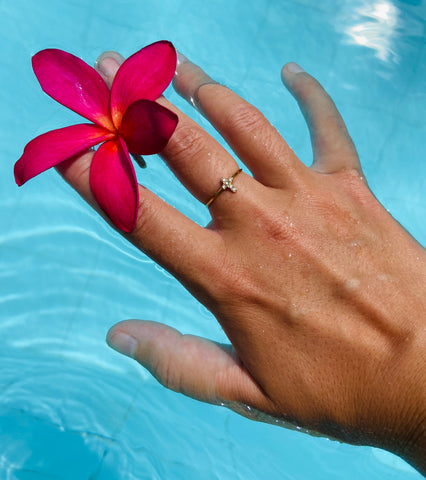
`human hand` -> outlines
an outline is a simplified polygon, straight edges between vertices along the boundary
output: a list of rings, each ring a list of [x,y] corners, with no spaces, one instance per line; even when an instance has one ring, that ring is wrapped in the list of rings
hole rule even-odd
[[[254,176],[241,173],[233,180],[238,192],[223,191],[210,206],[212,221],[206,228],[198,226],[148,190],[139,186],[140,204],[136,229],[125,237],[170,272],[215,315],[232,343],[232,347],[178,332],[168,326],[146,321],[125,321],[114,326],[107,335],[110,345],[140,362],[165,386],[202,401],[225,405],[249,417],[269,421],[280,420],[352,443],[380,446],[401,455],[422,471],[426,471],[426,354],[426,255],[424,249],[386,212],[367,187],[354,145],[334,104],[316,80],[290,63],[282,71],[283,81],[298,102],[309,126],[314,152],[313,167],[305,167],[261,113],[230,90],[212,81],[203,71],[185,59],[178,66],[174,86],[180,94],[199,107]],[[158,101],[178,114],[180,124],[161,155],[183,184],[199,201],[206,203],[220,186],[220,178],[231,176],[240,168],[232,157],[198,125],[161,97]],[[93,151],[59,165],[60,174],[99,212],[89,186],[89,169]],[[103,55],[96,66],[110,86],[122,58],[112,52]]]

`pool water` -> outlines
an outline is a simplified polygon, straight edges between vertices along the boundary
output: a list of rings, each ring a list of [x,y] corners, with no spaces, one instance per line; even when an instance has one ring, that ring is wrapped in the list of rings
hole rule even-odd
[[[30,57],[40,49],[51,47],[66,49],[92,64],[103,50],[118,50],[125,56],[158,39],[170,39],[180,51],[263,110],[304,162],[311,163],[311,149],[306,127],[294,100],[281,85],[279,75],[282,64],[293,59],[317,77],[332,95],[342,113],[357,146],[371,188],[388,209],[421,243],[426,244],[426,164],[424,156],[426,81],[426,3],[422,0],[268,0],[127,0],[120,2],[109,0],[0,0],[1,71],[0,164],[0,480],[58,479],[289,480],[331,480],[418,479],[423,478],[400,459],[378,449],[353,447],[246,420],[223,408],[205,405],[162,388],[143,368],[108,348],[104,340],[110,325],[125,318],[142,318],[168,323],[178,329],[224,342],[225,336],[212,317],[173,278],[117,235],[51,170],[17,189],[11,169],[28,141],[40,133],[76,122],[80,118],[42,93],[31,70]],[[185,191],[157,156],[147,158],[148,169],[138,171],[139,180],[201,225],[208,222],[208,212]],[[165,95],[217,137],[206,122],[170,89]]]

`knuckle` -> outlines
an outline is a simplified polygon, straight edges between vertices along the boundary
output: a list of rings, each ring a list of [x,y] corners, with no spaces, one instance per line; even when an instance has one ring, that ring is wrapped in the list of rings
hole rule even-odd
[[[267,212],[263,215],[259,215],[257,221],[257,229],[264,237],[269,244],[275,246],[277,245],[281,248],[292,246],[294,248],[297,243],[300,228],[299,223],[296,218],[288,211],[283,212]]]
[[[205,134],[198,130],[189,126],[182,126],[177,128],[168,146],[166,147],[167,151],[165,152],[169,158],[173,158],[173,160],[197,158],[202,153],[206,147],[206,143]]]
[[[131,234],[132,237],[140,241],[150,235],[151,226],[155,225],[155,219],[158,214],[157,210],[149,199],[142,196],[139,200],[137,219],[135,228]]]
[[[265,128],[269,123],[261,112],[256,108],[249,104],[244,103],[237,106],[230,111],[228,115],[226,115],[223,121],[225,129],[233,130],[233,131],[237,130],[252,132],[256,132]]]
[[[210,271],[210,279],[214,279],[209,286],[210,294],[214,300],[212,310],[219,308],[231,309],[239,305],[241,298],[248,304],[256,304],[260,299],[262,295],[261,288],[257,279],[256,273],[250,268],[251,263],[247,261],[243,251],[228,248],[222,255],[218,256],[214,266]]]
[[[298,98],[302,103],[308,103],[320,93],[325,94],[326,96],[326,92],[317,80],[309,75],[304,75],[299,81],[294,84],[293,88],[294,92]]]
[[[379,207],[380,206],[376,200],[367,183],[363,173],[359,168],[354,167],[350,167],[346,169],[339,172],[341,179],[342,184],[343,184],[346,191],[350,193],[353,198],[357,201],[359,205],[365,205],[371,208],[375,206]]]
[[[226,278],[224,278],[222,272],[222,281],[215,286],[215,295],[219,305],[225,305],[228,310],[237,305],[242,297],[246,303],[250,303],[254,297],[257,301],[259,297],[256,284],[243,264],[235,260],[232,262],[226,262]]]
[[[288,243],[291,237],[291,233],[293,229],[293,224],[288,218],[284,221],[278,217],[269,217],[262,222],[262,231],[265,232],[266,236],[271,243],[277,243],[279,244]]]
[[[336,132],[340,134],[346,135],[347,133],[345,124],[342,118],[338,112],[333,108],[325,111],[321,118],[321,128],[324,135],[326,131],[331,133],[328,134],[333,138],[336,134]]]
[[[175,362],[174,364],[172,356],[167,356],[164,360],[164,358],[158,361],[157,365],[155,367],[156,377],[165,388],[175,391],[179,392],[181,382],[176,373]]]

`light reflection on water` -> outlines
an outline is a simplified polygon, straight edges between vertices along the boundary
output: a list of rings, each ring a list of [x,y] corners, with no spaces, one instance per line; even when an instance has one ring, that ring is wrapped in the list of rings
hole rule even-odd
[[[382,0],[378,2],[368,2],[363,6],[357,9],[356,13],[359,17],[359,24],[354,18],[354,25],[346,29],[347,35],[357,44],[375,50],[376,57],[383,61],[390,61],[399,62],[399,56],[396,50],[396,43],[400,25],[400,12],[398,8],[390,2]]]
[[[341,2],[338,17],[339,21],[335,22],[337,31],[342,31],[347,36],[346,41],[373,50],[376,57],[383,62],[391,62],[398,64],[401,60],[401,43],[407,42],[407,37],[417,37],[419,42],[424,42],[425,26],[424,18],[401,10],[392,0],[381,0],[375,1],[363,0],[357,3],[353,2]]]

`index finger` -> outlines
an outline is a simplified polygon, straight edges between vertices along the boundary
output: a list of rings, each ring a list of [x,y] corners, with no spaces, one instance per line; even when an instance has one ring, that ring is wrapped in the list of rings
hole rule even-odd
[[[218,234],[211,230],[201,227],[160,198],[148,189],[139,184],[139,203],[136,227],[131,233],[119,232],[138,248],[173,275],[186,286],[193,286],[193,283],[202,283],[203,273],[208,284],[208,259],[213,257],[205,255],[205,249],[211,252],[217,251],[218,239]],[[79,157],[70,159],[60,164],[56,168],[63,178],[114,228],[112,224],[99,207],[91,191],[89,180],[90,166],[95,152],[91,151]],[[199,249],[200,243],[205,248]]]
[[[195,223],[145,187],[138,185],[139,193],[139,202],[136,226],[131,233],[124,233],[120,231],[129,241],[176,277],[183,283],[202,283],[202,273],[208,270],[208,260],[216,255],[206,257],[199,247],[200,243],[211,252],[215,251],[215,245],[218,241],[218,234]],[[91,190],[90,183],[90,167],[95,153],[90,151],[81,156],[73,158],[58,165],[57,169],[62,176],[111,226],[115,228],[99,206]],[[102,54],[96,62],[96,67],[110,88],[117,71],[124,58],[116,52],[109,51]],[[179,116],[184,115],[173,107]]]

